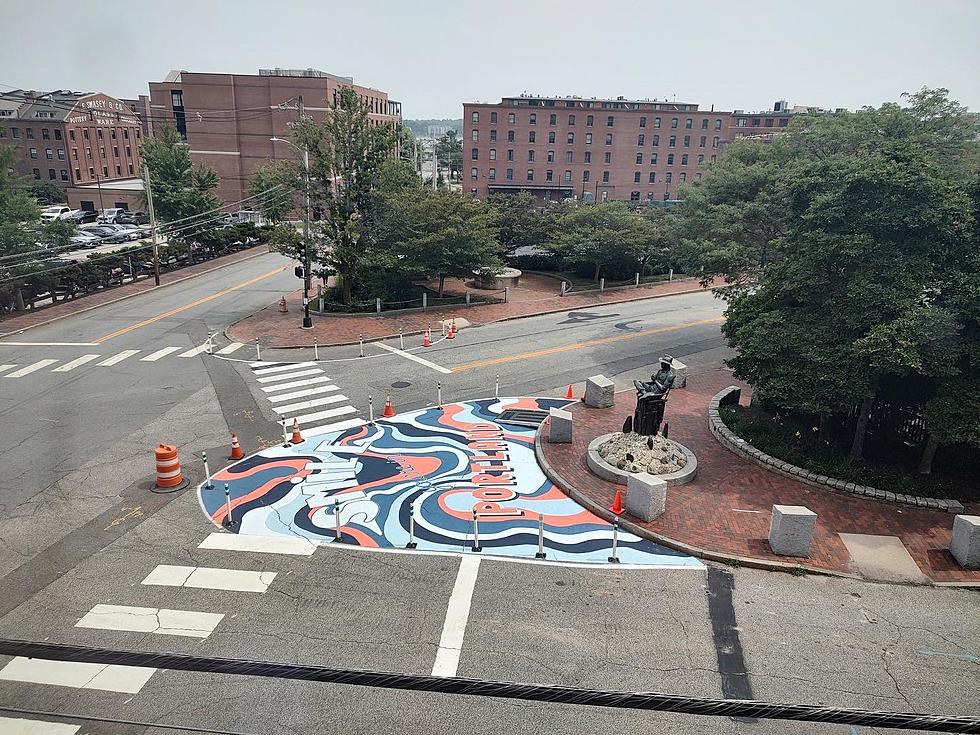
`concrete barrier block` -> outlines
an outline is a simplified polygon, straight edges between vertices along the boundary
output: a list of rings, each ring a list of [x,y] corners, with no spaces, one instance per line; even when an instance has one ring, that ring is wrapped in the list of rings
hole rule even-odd
[[[817,514],[803,506],[773,505],[769,536],[769,543],[774,553],[787,556],[805,557],[809,556]]]
[[[964,515],[956,515],[954,519],[950,549],[951,554],[961,566],[967,569],[980,569],[980,516]]]
[[[585,393],[585,402],[587,406],[599,408],[607,408],[613,406],[615,389],[613,381],[602,375],[597,375],[588,378],[586,382]]]
[[[552,443],[571,443],[572,439],[572,416],[570,412],[565,410],[555,408],[551,408],[550,411],[548,441]]]
[[[664,513],[667,494],[667,483],[658,477],[648,473],[630,474],[627,478],[627,489],[625,501],[625,509],[629,514],[646,521],[651,521]]]

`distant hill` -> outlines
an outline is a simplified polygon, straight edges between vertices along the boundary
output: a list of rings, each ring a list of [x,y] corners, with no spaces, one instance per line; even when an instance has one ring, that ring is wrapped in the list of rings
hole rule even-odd
[[[406,119],[402,121],[403,125],[411,129],[414,134],[420,137],[429,136],[429,127],[453,129],[462,134],[462,119]]]

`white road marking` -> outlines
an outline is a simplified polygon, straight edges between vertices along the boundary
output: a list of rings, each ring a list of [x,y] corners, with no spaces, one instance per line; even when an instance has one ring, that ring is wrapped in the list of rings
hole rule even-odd
[[[453,374],[452,370],[436,364],[410,353],[380,342],[376,342],[375,345],[392,353],[445,374]]]
[[[81,725],[49,721],[24,719],[18,718],[0,717],[0,732],[4,735],[73,735],[80,729]]]
[[[215,568],[168,565],[159,565],[142,581],[142,585],[153,585],[264,593],[277,575],[278,572],[238,570]]]
[[[303,362],[257,369],[253,369],[253,371],[256,376],[260,376],[294,370],[314,366],[317,364],[311,361]]]
[[[313,375],[322,375],[323,371],[318,368],[309,369],[257,378],[257,382],[262,383],[268,383]]]
[[[308,539],[297,537],[263,536],[213,532],[197,547],[203,549],[298,555],[312,555],[318,544]]]
[[[355,418],[333,423],[304,428],[302,432],[305,438],[344,430],[364,425],[366,423],[363,419]]]
[[[295,388],[317,384],[330,383],[330,378],[326,376],[320,376],[320,377],[305,379],[277,385],[261,387],[261,390],[266,393],[281,390]]]
[[[166,347],[156,351],[142,358],[141,361],[155,361],[167,355],[182,349],[181,347],[172,346],[170,347]]]
[[[0,341],[0,346],[6,345],[15,346],[99,346],[101,343],[86,343],[64,342],[24,342]]]
[[[293,417],[301,426],[325,419],[329,419],[357,412],[357,409],[351,406],[345,406],[339,408]]]
[[[193,357],[206,351],[209,347],[209,343],[206,343],[190,349],[177,356],[180,357],[185,358],[189,357]]]
[[[265,397],[272,403],[304,397],[322,394],[339,390],[339,387],[335,385],[326,385],[282,394],[274,394]]]
[[[0,365],[0,372],[3,372],[12,368],[16,367],[16,364],[2,364],[4,365]]]
[[[432,672],[432,676],[451,677],[456,676],[472,599],[480,563],[480,556],[462,556],[455,584],[450,597],[443,629]]]
[[[216,354],[221,355],[225,355],[233,353],[245,345],[243,344],[245,343],[233,342],[223,348],[217,351]]]
[[[98,354],[86,354],[52,370],[52,372],[66,372],[93,360],[101,356]]]
[[[273,406],[273,410],[278,414],[282,415],[315,407],[321,405],[326,405],[349,400],[343,393],[334,395],[291,404],[278,407]]]
[[[0,680],[16,681],[86,689],[92,689],[134,694],[138,693],[155,672],[155,668],[60,661],[20,657],[16,657],[0,671]]]
[[[96,364],[98,366],[112,366],[138,353],[140,350],[125,350],[115,355]]]
[[[20,378],[57,362],[57,359],[44,359],[10,373],[5,376],[7,378]]]
[[[94,607],[76,623],[76,627],[173,635],[202,638],[208,637],[223,618],[225,614],[117,605],[99,604]]]
[[[273,361],[260,361],[258,362],[253,362],[248,365],[252,368],[260,368],[264,366],[271,366],[281,364]]]

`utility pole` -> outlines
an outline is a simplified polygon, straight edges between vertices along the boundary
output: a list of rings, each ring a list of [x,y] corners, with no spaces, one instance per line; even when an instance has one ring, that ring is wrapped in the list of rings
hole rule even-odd
[[[311,287],[310,260],[309,256],[310,222],[311,213],[310,192],[309,148],[304,145],[303,152],[305,192],[303,252],[302,250],[304,275],[304,294],[303,298],[304,312],[302,329],[312,329],[312,321],[309,308],[309,294]],[[304,96],[298,95],[298,112],[300,121],[304,120]]]
[[[152,248],[152,252],[154,271],[154,279],[156,287],[160,285],[160,267],[158,245],[158,233],[154,210],[149,170],[146,164],[142,166],[144,178],[144,184],[146,192],[147,202],[151,228]]]
[[[432,185],[433,191],[437,189],[438,168],[437,145],[437,140],[433,144],[433,166]]]

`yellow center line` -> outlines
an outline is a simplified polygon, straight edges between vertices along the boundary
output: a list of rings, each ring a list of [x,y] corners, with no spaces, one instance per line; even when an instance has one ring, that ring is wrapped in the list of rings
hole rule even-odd
[[[541,357],[584,348],[615,343],[638,338],[692,327],[720,323],[724,321],[724,317],[712,318],[688,322],[662,327],[654,328],[626,334],[563,345],[509,356],[487,359],[457,366],[453,368],[453,372],[457,372]]]
[[[93,340],[94,345],[108,340],[149,325],[189,309],[200,305],[284,271],[289,266],[282,266],[266,273],[179,307],[120,329]]]

